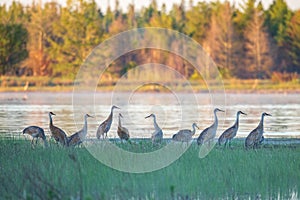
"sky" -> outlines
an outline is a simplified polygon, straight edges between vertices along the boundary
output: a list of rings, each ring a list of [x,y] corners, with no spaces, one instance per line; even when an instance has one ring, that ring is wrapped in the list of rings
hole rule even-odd
[[[134,3],[136,10],[140,10],[143,6],[146,6],[150,4],[151,0],[119,0],[120,4],[120,8],[121,7],[123,11],[126,11],[128,6],[130,3]],[[110,4],[111,8],[114,8],[115,0],[95,0],[100,7],[102,11],[106,10],[108,4]],[[158,3],[159,8],[161,8],[161,6],[164,2],[166,5],[167,11],[171,9],[171,6],[175,3],[179,3],[182,1],[180,0],[157,0],[157,5]],[[287,3],[289,7],[293,10],[300,9],[300,1],[298,0],[286,0]],[[273,1],[274,0],[261,0],[265,9],[267,9]],[[20,2],[23,4],[31,4],[33,0],[15,0]],[[228,0],[232,3],[235,3],[237,6],[245,0]],[[14,0],[0,0],[1,5],[5,3],[9,5],[10,3],[14,1]],[[67,0],[54,0],[57,2],[63,5],[65,5]],[[41,0],[44,3],[52,0]],[[203,0],[207,2],[215,1],[216,0]],[[200,1],[198,0],[193,0],[194,4]],[[189,0],[185,0],[187,5],[189,4]],[[38,3],[39,0],[34,0]],[[225,0],[219,0],[222,2]]]

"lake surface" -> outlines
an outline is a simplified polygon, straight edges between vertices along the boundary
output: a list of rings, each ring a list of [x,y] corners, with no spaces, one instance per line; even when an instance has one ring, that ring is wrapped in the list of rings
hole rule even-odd
[[[113,138],[117,138],[116,130],[118,125],[118,113],[121,112],[124,117],[122,120],[122,125],[128,128],[132,138],[149,138],[154,130],[153,125],[153,120],[144,118],[151,113],[155,113],[157,117],[157,122],[164,132],[164,137],[169,138],[180,129],[190,129],[193,122],[197,123],[200,129],[196,132],[195,137],[198,137],[201,131],[212,124],[214,119],[213,114],[213,110],[216,106],[226,111],[225,113],[218,113],[219,125],[217,135],[220,135],[223,131],[234,123],[237,111],[242,110],[248,116],[240,115],[240,127],[237,137],[245,137],[257,126],[260,120],[262,111],[273,115],[270,117],[265,117],[264,124],[266,138],[277,137],[300,138],[300,94],[225,94],[227,95],[217,94],[211,95],[207,93],[190,94],[182,93],[110,93],[81,93],[73,96],[73,92],[67,93],[53,93],[33,92],[31,93],[1,93],[0,100],[0,135],[8,137],[12,136],[21,138],[25,137],[21,133],[24,128],[31,125],[36,125],[45,129],[46,135],[49,135],[49,120],[48,113],[51,111],[57,115],[53,117],[55,125],[63,129],[70,135],[83,127],[83,114],[88,113],[95,117],[88,119],[88,138],[95,138],[96,130],[99,124],[109,116],[111,104],[118,105],[121,109],[114,112],[114,119],[108,137]]]

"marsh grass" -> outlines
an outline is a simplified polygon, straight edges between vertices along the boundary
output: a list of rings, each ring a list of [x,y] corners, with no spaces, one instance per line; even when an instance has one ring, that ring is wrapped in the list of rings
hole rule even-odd
[[[270,199],[277,198],[286,199],[299,198],[300,180],[300,146],[294,145],[282,145],[276,146],[268,145],[256,150],[244,150],[242,142],[233,142],[233,149],[216,146],[203,160],[198,158],[199,147],[194,143],[177,161],[163,169],[149,173],[135,174],[120,172],[110,168],[97,161],[84,147],[70,148],[62,148],[53,143],[46,149],[39,145],[32,149],[29,141],[5,139],[0,139],[0,198],[13,199],[127,199],[238,199],[252,198]],[[130,143],[117,143],[121,147],[128,151],[147,152],[160,147],[152,146],[150,141],[134,141]]]

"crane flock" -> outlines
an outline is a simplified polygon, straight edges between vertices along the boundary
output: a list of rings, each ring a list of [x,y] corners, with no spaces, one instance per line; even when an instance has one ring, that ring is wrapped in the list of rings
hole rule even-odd
[[[68,137],[66,133],[62,129],[58,127],[53,125],[53,121],[52,116],[57,115],[52,112],[49,112],[49,127],[52,138],[58,143],[62,146],[73,146],[80,145],[85,139],[87,135],[88,131],[87,118],[94,117],[86,113],[84,116],[84,123],[83,128],[75,133]],[[264,116],[272,116],[264,111],[261,116],[261,119],[257,127],[249,133],[245,140],[245,148],[248,149],[252,147],[253,149],[258,147],[262,143],[264,139],[263,132],[264,134],[263,126]],[[207,143],[211,144],[215,139],[218,126],[218,121],[217,112],[226,112],[218,108],[214,108],[214,121],[212,125],[206,128],[202,131],[197,139],[197,144],[200,146]],[[218,139],[218,144],[221,146],[224,142],[224,147],[226,147],[227,143],[230,148],[231,141],[237,134],[239,126],[239,117],[242,113],[242,115],[248,115],[240,110],[236,114],[236,120],[234,124],[223,132]],[[196,133],[196,128],[199,129],[198,125],[194,122],[192,125],[192,130],[186,129],[180,130],[172,136],[172,141],[177,142],[184,142],[188,143],[193,140],[193,137]],[[96,138],[99,140],[103,140],[107,138],[107,134],[111,127],[113,119],[113,113],[114,109],[121,109],[114,105],[111,108],[110,116],[100,124],[96,132]],[[41,127],[35,126],[29,126],[23,130],[23,134],[27,134],[32,136],[31,146],[36,138],[36,144],[39,137],[44,141],[44,146],[47,147],[48,145],[44,131]],[[151,135],[151,140],[153,144],[160,144],[163,139],[163,132],[157,123],[155,114],[152,113],[144,118],[153,118],[154,131]],[[119,121],[117,129],[117,133],[122,143],[125,139],[127,142],[130,138],[129,130],[121,124],[121,118],[124,118],[120,112],[118,116]]]

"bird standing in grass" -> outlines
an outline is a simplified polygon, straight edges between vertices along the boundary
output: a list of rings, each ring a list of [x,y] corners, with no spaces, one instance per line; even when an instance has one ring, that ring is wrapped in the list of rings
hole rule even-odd
[[[250,132],[250,133],[246,138],[245,142],[245,146],[247,149],[251,147],[255,148],[259,146],[258,145],[262,143],[264,139],[263,134],[264,133],[263,129],[263,125],[264,117],[267,116],[273,116],[265,112],[263,113],[262,113],[260,122],[256,128]]]
[[[87,118],[89,117],[93,117],[88,114],[85,114],[84,119],[84,124],[83,128],[69,137],[68,138],[68,146],[74,146],[78,145],[82,143],[86,137],[88,128],[87,123]]]
[[[154,126],[155,131],[152,133],[151,138],[153,144],[157,143],[161,143],[163,138],[163,132],[162,130],[158,125],[156,121],[156,117],[155,114],[151,113],[153,114],[149,114],[151,115],[145,117],[145,119],[152,117],[153,118]]]
[[[102,135],[103,140],[105,138],[107,138],[107,133],[110,129],[112,123],[113,117],[113,110],[116,109],[120,109],[120,108],[114,105],[111,107],[111,111],[109,117],[104,121],[100,124],[97,130],[96,135],[97,139],[100,139]],[[105,137],[104,135],[105,133]]]
[[[234,125],[229,128],[222,133],[218,140],[219,145],[221,145],[225,140],[225,146],[224,144],[225,148],[228,141],[229,143],[229,147],[231,144],[231,140],[236,136],[239,126],[239,118],[240,114],[247,115],[247,114],[241,111],[238,111],[236,115],[236,120],[234,124]]]
[[[218,121],[217,114],[218,111],[223,112],[224,112],[224,111],[217,108],[215,108],[214,111],[214,123],[209,127],[203,130],[199,136],[197,140],[197,144],[200,145],[205,144],[203,143],[209,142],[209,143],[215,138],[218,125]]]
[[[188,129],[179,130],[177,133],[172,136],[172,138],[174,141],[187,142],[187,143],[192,140],[192,136],[195,134],[196,130],[196,128],[200,129],[199,128],[196,123],[193,123],[192,126],[193,130],[192,131]]]
[[[123,118],[122,114],[120,112],[119,114],[119,120],[117,132],[118,135],[121,140],[121,141],[125,140],[127,141],[130,137],[128,129],[122,126],[121,122],[121,118]]]
[[[67,139],[66,133],[61,129],[53,125],[52,115],[56,115],[52,112],[49,112],[49,117],[50,121],[49,125],[50,131],[52,135],[52,137],[56,140],[54,141],[58,142],[64,146],[68,144]]]
[[[35,126],[30,126],[28,127],[23,130],[23,134],[27,134],[31,136],[32,136],[31,146],[32,145],[33,145],[34,140],[36,137],[36,141],[35,144],[37,144],[38,137],[39,138],[41,138],[43,140],[45,148],[46,147],[48,147],[48,143],[46,139],[46,137],[44,131],[41,127]]]

